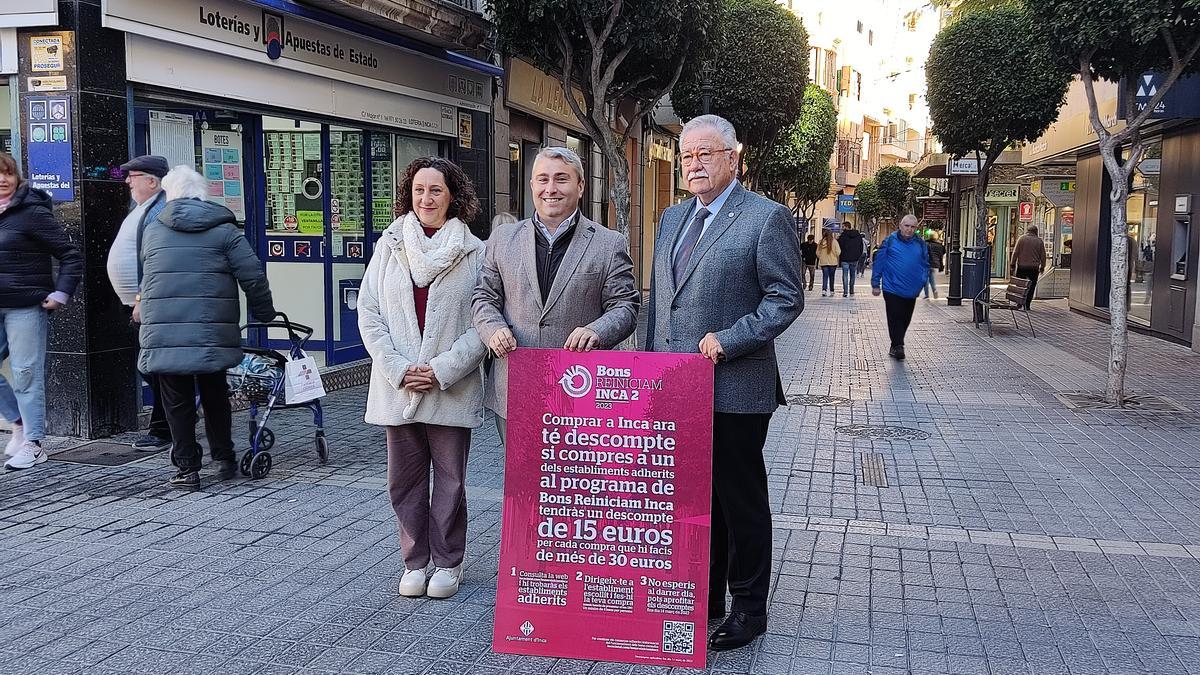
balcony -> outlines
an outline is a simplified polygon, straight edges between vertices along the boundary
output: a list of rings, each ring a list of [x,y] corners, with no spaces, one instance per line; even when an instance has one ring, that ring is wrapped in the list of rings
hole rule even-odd
[[[450,50],[465,51],[478,58],[488,58],[486,44],[492,24],[481,14],[484,0],[304,0],[306,4],[397,34]]]
[[[909,161],[910,152],[907,147],[907,142],[898,138],[885,138],[882,142],[879,148],[879,153],[882,158],[889,158],[898,161]]]

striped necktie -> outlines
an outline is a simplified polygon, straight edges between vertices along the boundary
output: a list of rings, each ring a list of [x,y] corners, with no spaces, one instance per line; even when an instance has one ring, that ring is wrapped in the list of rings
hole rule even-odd
[[[706,208],[700,207],[696,213],[684,234],[673,263],[673,282],[678,284],[689,262],[693,251],[703,229],[703,223],[710,214]]]

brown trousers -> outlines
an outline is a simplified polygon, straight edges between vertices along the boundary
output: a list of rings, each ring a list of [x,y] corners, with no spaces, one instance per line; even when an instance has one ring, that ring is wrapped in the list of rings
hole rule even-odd
[[[462,564],[465,551],[467,518],[465,475],[471,436],[471,429],[418,423],[387,427],[389,497],[398,521],[401,546],[407,570],[424,569],[432,561],[436,567],[452,568]],[[433,469],[432,499],[430,493],[430,465]]]

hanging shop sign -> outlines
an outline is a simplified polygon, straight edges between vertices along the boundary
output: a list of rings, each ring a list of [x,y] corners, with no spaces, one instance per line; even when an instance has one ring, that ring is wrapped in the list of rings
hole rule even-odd
[[[847,214],[856,212],[855,205],[855,199],[854,195],[837,195],[836,212]]]
[[[1019,200],[1020,186],[1017,184],[997,184],[995,185],[989,185],[985,194],[985,202],[990,203],[1017,203]]]
[[[576,116],[566,98],[560,81],[524,61],[515,58],[510,60],[507,73],[506,98],[509,106],[575,131],[584,131],[583,127]],[[576,101],[581,110],[585,108],[583,93],[576,87],[574,91]]]
[[[216,0],[163,2],[159,0],[107,0],[104,6],[104,26],[132,33],[289,69],[420,97],[482,111],[490,111],[491,81],[486,75],[392,45],[376,41],[317,22],[234,0]]]
[[[964,158],[956,159],[952,158],[948,160],[946,172],[947,176],[970,175],[977,175],[979,171],[979,161],[975,158]]]
[[[1021,202],[1019,205],[1019,210],[1018,214],[1020,222],[1032,222],[1034,219],[1034,202]]]
[[[1194,76],[1180,77],[1163,97],[1150,115],[1150,119],[1193,119],[1200,118],[1200,77]],[[1139,77],[1134,99],[1135,108],[1137,112],[1143,111],[1166,81],[1168,73],[1163,72],[1146,72]],[[1118,94],[1121,104],[1118,109],[1125,110],[1124,104],[1126,91],[1126,87],[1121,87]]]

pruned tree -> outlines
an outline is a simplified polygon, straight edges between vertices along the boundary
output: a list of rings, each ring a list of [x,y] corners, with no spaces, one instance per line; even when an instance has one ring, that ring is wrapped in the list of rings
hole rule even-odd
[[[861,228],[868,238],[875,242],[879,224],[879,218],[886,214],[887,208],[881,196],[878,185],[875,178],[860,180],[855,189],[855,208],[859,218]]]
[[[487,4],[497,27],[500,49],[505,55],[526,57],[547,72],[559,77],[568,105],[600,149],[612,177],[609,193],[616,212],[617,229],[627,235],[631,216],[630,168],[625,148],[640,121],[675,86],[685,65],[697,61],[707,48],[718,7],[718,0],[488,0]],[[623,103],[631,111],[620,130],[617,117]],[[577,101],[576,92],[582,93],[583,106]]]
[[[711,92],[710,112],[726,118],[733,124],[744,147],[745,182],[758,189],[758,176],[782,133],[797,120],[802,109],[808,77],[808,34],[799,18],[772,0],[721,0],[719,27],[719,42],[731,48],[722,51],[718,57],[705,61],[698,60],[689,64],[671,94],[672,105],[677,114],[686,119],[703,113],[703,101],[706,85]]]
[[[993,165],[1005,150],[1014,144],[1036,140],[1056,120],[1071,78],[1041,37],[1044,26],[1035,26],[1026,12],[1015,6],[1005,5],[972,12],[942,29],[933,41],[926,67],[928,101],[933,133],[947,151],[956,157],[973,156],[980,162],[974,200],[977,213],[975,245],[985,246],[987,213],[985,195]]]
[[[875,183],[878,187],[879,196],[883,204],[886,217],[896,221],[909,211],[912,197],[912,179],[910,170],[894,165],[880,168],[874,176]]]
[[[762,168],[760,183],[767,193],[776,193],[778,201],[784,202],[789,191],[793,196],[795,213],[809,222],[814,217],[817,205],[829,196],[831,181],[830,159],[836,142],[837,110],[830,94],[818,86],[810,83],[805,89],[804,101],[799,118],[783,133],[772,154]]]
[[[1019,5],[1019,0],[932,0],[931,4],[937,7],[943,7],[952,11],[954,17],[960,17],[968,14],[1001,6],[1014,6]]]
[[[1121,406],[1124,402],[1128,346],[1129,231],[1127,223],[1127,204],[1133,173],[1147,150],[1141,131],[1180,77],[1200,67],[1196,57],[1200,47],[1200,0],[1026,0],[1027,8],[1071,72],[1078,75],[1087,96],[1091,125],[1098,137],[1100,153],[1111,182],[1110,275],[1109,307],[1111,327],[1106,399]],[[1124,127],[1108,128],[1100,116],[1095,88],[1098,79],[1118,83],[1122,90]],[[1154,73],[1155,91],[1138,104],[1138,89],[1148,73]]]

